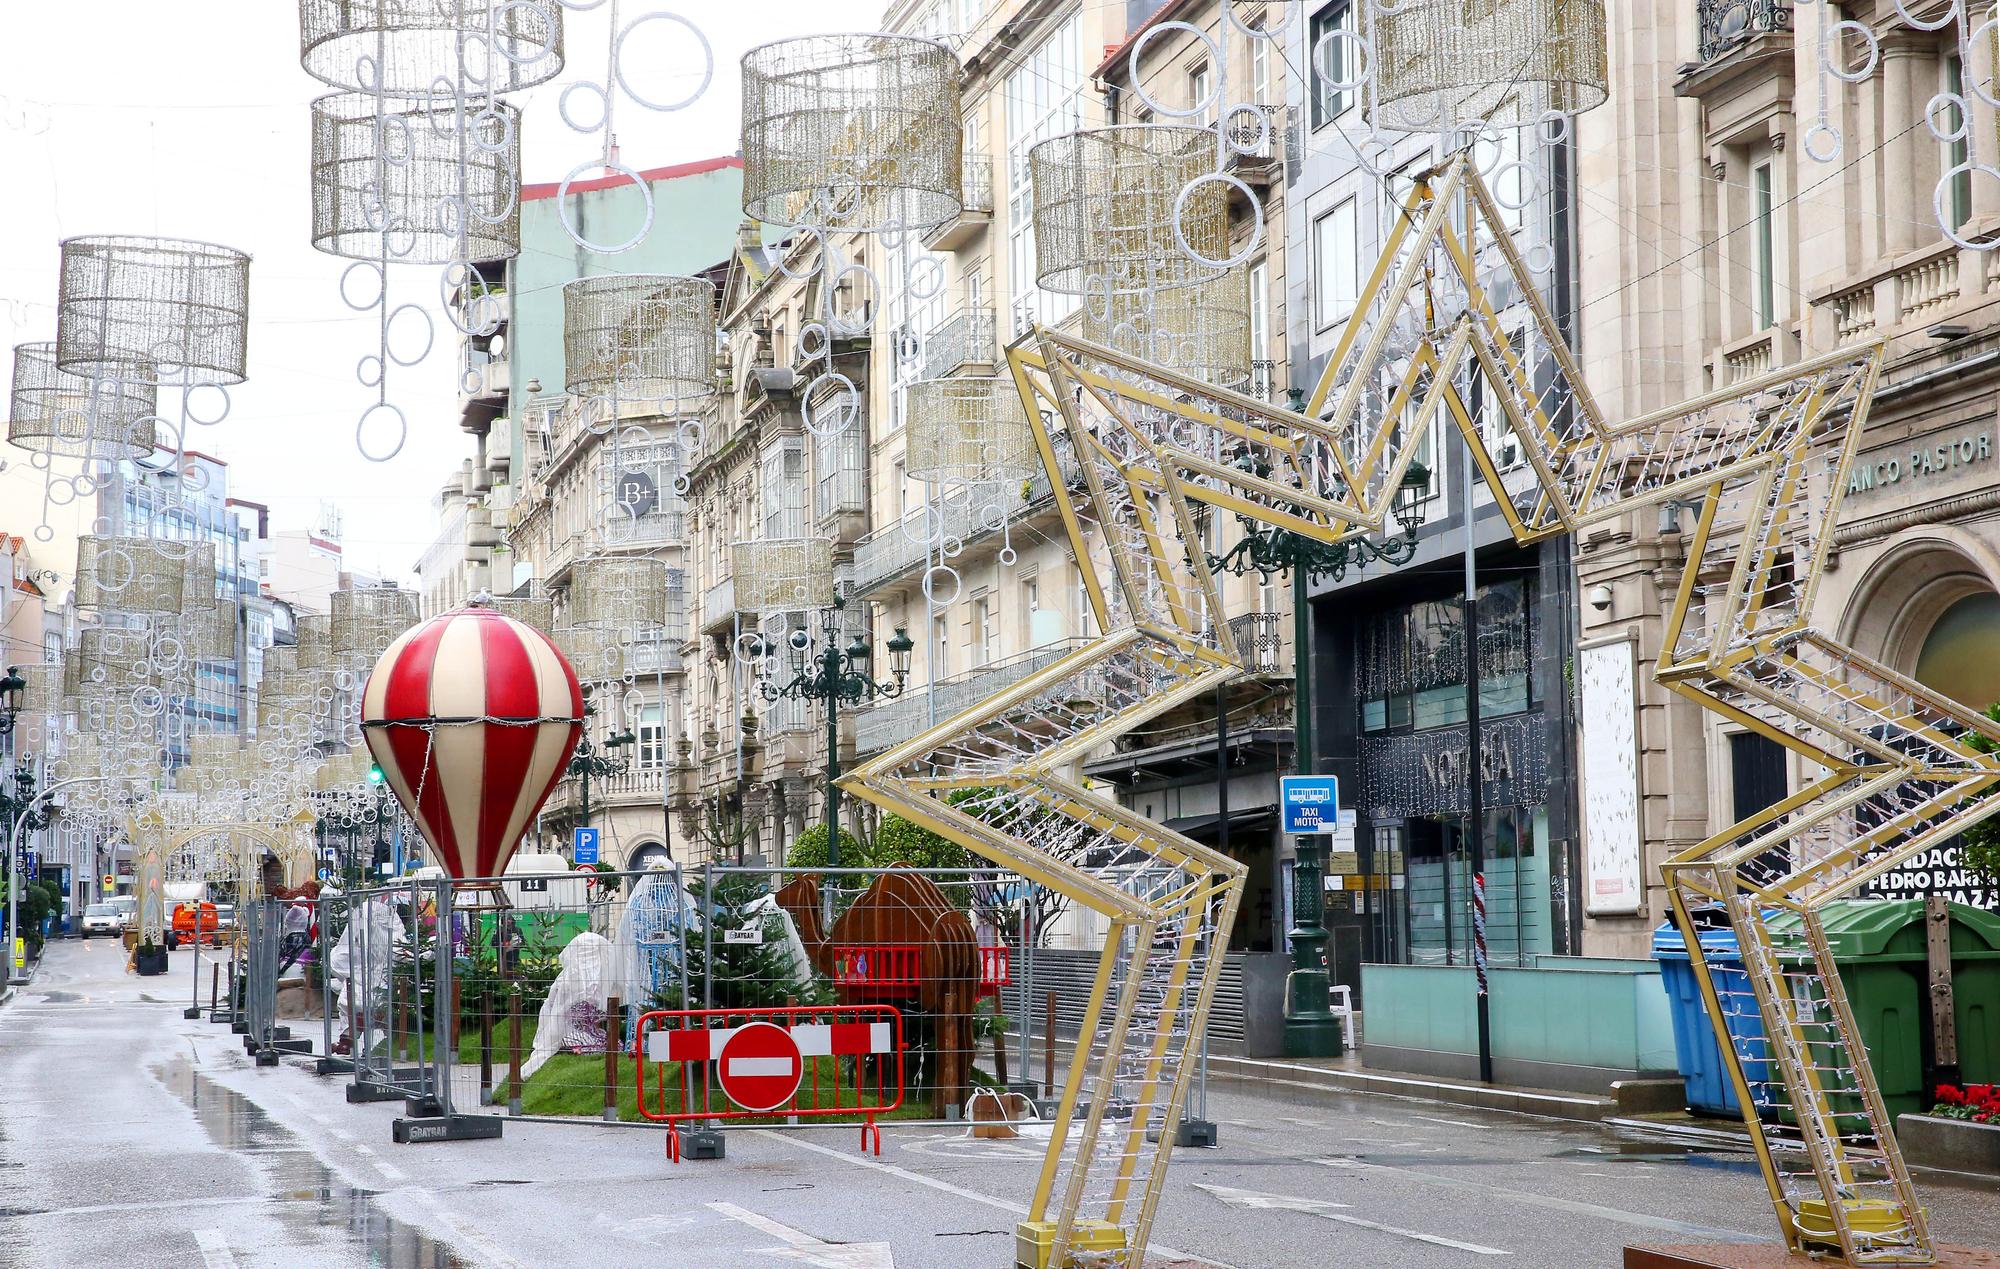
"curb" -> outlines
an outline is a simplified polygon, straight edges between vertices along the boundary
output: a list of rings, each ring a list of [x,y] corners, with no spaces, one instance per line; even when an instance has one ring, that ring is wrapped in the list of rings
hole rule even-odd
[[[1246,1091],[1267,1091],[1273,1096],[1296,1102],[1322,1102],[1350,1094],[1372,1094],[1574,1121],[1597,1122],[1616,1117],[1622,1109],[1617,1099],[1499,1086],[1463,1084],[1414,1077],[1336,1070],[1288,1063],[1209,1055],[1209,1080]]]

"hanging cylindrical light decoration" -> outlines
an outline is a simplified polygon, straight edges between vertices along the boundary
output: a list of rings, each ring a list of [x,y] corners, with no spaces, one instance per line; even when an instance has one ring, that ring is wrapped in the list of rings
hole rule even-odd
[[[214,545],[164,541],[147,537],[84,535],[78,539],[75,603],[80,608],[115,611],[137,616],[168,616],[180,613],[192,599],[212,601],[214,582]],[[206,562],[207,595],[200,593],[201,563]],[[190,596],[189,580],[197,585]],[[201,556],[198,562],[189,553]]]
[[[156,397],[150,370],[135,379],[93,379],[61,370],[56,363],[54,342],[44,341],[15,346],[7,440],[25,450],[56,456],[111,461],[142,457],[154,450]]]
[[[1094,297],[1082,308],[1081,331],[1084,338],[1153,364],[1223,388],[1243,389],[1253,377],[1248,269],[1237,266],[1210,280],[1188,287]]]
[[[296,616],[294,653],[296,669],[301,672],[321,672],[331,670],[335,665],[332,640],[332,618],[330,614],[307,613]]]
[[[314,247],[335,256],[400,263],[435,264],[458,260],[484,261],[511,258],[519,252],[520,117],[518,108],[497,100],[475,111],[450,99],[392,103],[364,93],[333,93],[312,102],[312,210]]]
[[[89,378],[147,381],[188,386],[236,384],[246,377],[249,256],[232,248],[189,240],[114,235],[70,238],[62,242],[55,361],[62,370]]]
[[[393,641],[420,620],[420,597],[416,592],[386,586],[334,591],[332,595],[330,633],[334,655],[343,664],[372,663]]]
[[[430,97],[441,80],[468,93],[510,93],[552,80],[563,69],[563,3],[559,0],[300,0],[300,63],[309,74],[334,87],[401,97]]]
[[[742,59],[743,208],[751,217],[774,224],[806,224],[853,232],[922,228],[949,220],[960,212],[962,190],[960,68],[956,54],[943,44],[917,37],[879,34],[825,34],[782,40],[751,49]]]
[[[795,611],[830,606],[834,598],[833,541],[826,538],[789,538],[735,543],[731,548],[736,608],[745,612]]]
[[[1210,179],[1217,154],[1213,130],[1185,126],[1126,125],[1068,133],[1042,142],[1030,150],[1037,281],[1045,289],[1085,296],[1085,303],[1102,305],[1109,295],[1189,286],[1215,278],[1223,270],[1209,262],[1229,258],[1228,184]]]
[[[666,275],[599,275],[572,280],[563,286],[566,387],[571,394],[697,405],[714,394],[716,383],[716,290],[704,279]]]
[[[1033,435],[1013,380],[994,377],[969,377],[919,381],[908,386],[906,400],[907,437],[904,469],[911,478],[931,481],[971,481],[1025,478],[1042,470]]]
[[[1576,115],[1604,103],[1608,94],[1606,24],[1603,0],[1500,0],[1470,5],[1461,0],[1403,0],[1394,6],[1371,4],[1373,89],[1365,98],[1370,125],[1388,130],[1431,134],[1455,128],[1510,128],[1537,123],[1553,115]],[[1327,59],[1314,49],[1316,67]]]
[[[664,561],[643,557],[594,557],[577,562],[564,621],[567,626],[583,629],[618,629],[630,635],[637,630],[655,628],[664,620],[668,570]]]

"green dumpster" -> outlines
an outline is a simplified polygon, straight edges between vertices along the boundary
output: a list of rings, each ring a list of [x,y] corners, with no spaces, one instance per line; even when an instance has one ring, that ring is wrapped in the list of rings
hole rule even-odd
[[[2000,913],[1952,902],[1951,911],[1951,947],[1959,1066],[1962,1082],[1977,1084],[2000,1084]]]
[[[1925,1083],[1924,998],[1928,991],[1928,952],[1922,899],[1846,901],[1827,906],[1820,920],[1889,1116],[1928,1111],[1930,1103]],[[1962,1079],[1982,1084],[2000,1076],[2000,916],[1953,902],[1951,912],[1956,1017]],[[1789,966],[1806,960],[1798,916],[1784,913],[1772,920],[1772,938]],[[1861,1110],[1860,1092],[1851,1080],[1838,1080],[1830,1098],[1842,1132],[1863,1130],[1863,1120],[1840,1112]],[[1816,1045],[1812,1058],[1823,1070],[1849,1067],[1845,1053]]]
[[[1890,1118],[1929,1109],[1924,1097],[1922,986],[1926,970],[1926,949],[1921,900],[1857,900],[1835,903],[1822,910],[1820,921]],[[1838,1045],[1812,1046],[1813,1062],[1828,1074],[1830,1100],[1840,1132],[1866,1131],[1859,1086],[1850,1078],[1836,1073],[1852,1065]],[[1787,913],[1772,919],[1772,937],[1789,968],[1807,960],[1799,916]],[[1811,1001],[1816,1016],[1826,1017],[1823,996]]]

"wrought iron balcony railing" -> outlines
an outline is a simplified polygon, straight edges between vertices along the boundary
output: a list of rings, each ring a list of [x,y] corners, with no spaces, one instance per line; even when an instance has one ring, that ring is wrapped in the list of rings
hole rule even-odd
[[[925,338],[923,345],[923,378],[931,379],[949,376],[968,366],[990,367],[996,362],[997,350],[995,315],[991,307],[968,307],[960,309],[947,318]]]
[[[1792,29],[1792,0],[1696,0],[1699,30],[1699,59],[1703,64],[1718,59],[1759,33],[1789,33]]]

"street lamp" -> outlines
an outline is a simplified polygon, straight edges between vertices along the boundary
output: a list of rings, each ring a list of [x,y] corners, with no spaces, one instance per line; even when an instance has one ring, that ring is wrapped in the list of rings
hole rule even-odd
[[[1276,574],[1290,573],[1293,589],[1295,669],[1295,769],[1301,776],[1315,773],[1315,745],[1311,683],[1309,581],[1327,576],[1338,583],[1350,566],[1358,570],[1375,561],[1397,567],[1415,558],[1418,532],[1426,516],[1431,471],[1414,460],[1406,468],[1391,508],[1401,533],[1378,542],[1364,537],[1327,543],[1274,527],[1258,527],[1248,516],[1241,517],[1246,535],[1226,553],[1207,557],[1210,569],[1240,575],[1254,571],[1267,581]],[[1325,839],[1305,835],[1297,841],[1293,881],[1294,928],[1289,931],[1294,967],[1287,980],[1284,1048],[1287,1056],[1337,1056],[1342,1046],[1340,1026],[1330,1010],[1321,885],[1327,864]],[[1233,465],[1246,472],[1267,478],[1270,468],[1245,449],[1238,452]],[[1219,690],[1217,704],[1220,754],[1226,762],[1226,701]],[[1297,391],[1293,393],[1295,408],[1302,409]],[[1217,780],[1226,783],[1226,768]]]
[[[0,677],[0,736],[9,734],[14,730],[27,682],[19,673],[19,666],[9,665],[5,677]]]
[[[629,761],[619,755],[600,755],[592,744],[586,729],[567,767],[567,774],[581,778],[581,823],[584,828],[591,824],[590,787],[592,778],[608,778],[624,773],[629,767]],[[637,738],[630,729],[607,736],[601,745],[605,750],[618,750],[634,744]],[[594,713],[594,707],[586,703],[584,712],[587,717]]]
[[[803,628],[793,631],[788,640],[794,676],[782,686],[766,676],[760,676],[759,691],[768,702],[783,698],[826,701],[827,718],[827,753],[825,773],[826,825],[828,832],[828,867],[839,867],[838,827],[839,709],[841,703],[861,704],[879,698],[895,698],[905,691],[914,644],[904,627],[897,627],[885,646],[890,657],[891,681],[877,681],[868,673],[873,650],[858,632],[843,650],[838,643],[838,615],[846,602],[837,596],[831,607],[823,611],[822,642],[815,651],[813,637]],[[769,645],[760,640],[755,647],[760,657],[770,652]]]

